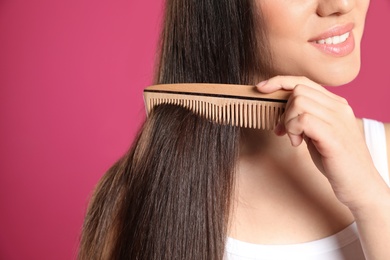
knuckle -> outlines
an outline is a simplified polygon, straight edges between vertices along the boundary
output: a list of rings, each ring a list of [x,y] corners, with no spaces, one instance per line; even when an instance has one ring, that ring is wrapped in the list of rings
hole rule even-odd
[[[346,105],[349,105],[348,100],[346,98],[342,97],[340,97],[340,102]]]
[[[306,102],[306,98],[303,96],[299,95],[295,95],[293,98],[293,106],[296,107],[300,108],[303,107],[304,103]]]
[[[298,95],[304,92],[306,87],[306,86],[301,84],[297,84],[294,89],[294,93],[297,95]]]
[[[273,79],[277,81],[282,81],[284,77],[280,75],[278,75],[273,78]]]
[[[354,116],[354,113],[352,107],[348,105],[345,105],[344,108],[345,113],[350,116]]]
[[[310,114],[306,113],[303,113],[299,115],[298,119],[299,123],[304,124],[302,125],[307,125],[309,123],[310,119]]]
[[[298,79],[303,82],[305,82],[309,79],[307,77],[303,76],[298,76]]]
[[[335,106],[333,110],[338,114],[342,115],[346,117],[355,117],[355,115],[353,109],[350,105],[342,103],[339,103],[341,104]]]

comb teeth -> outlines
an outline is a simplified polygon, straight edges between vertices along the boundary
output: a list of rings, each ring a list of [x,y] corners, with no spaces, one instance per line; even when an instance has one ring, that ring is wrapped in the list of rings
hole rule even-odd
[[[239,99],[235,100],[223,99],[218,100],[214,97],[209,97],[201,96],[201,99],[190,98],[186,95],[175,94],[160,94],[156,97],[145,98],[148,115],[156,105],[166,104],[179,105],[192,111],[202,117],[220,124],[228,124],[239,127],[261,129],[268,130],[272,130],[280,120],[281,116],[284,111],[285,103],[266,101],[251,100]],[[163,97],[164,95],[168,95],[170,97]]]

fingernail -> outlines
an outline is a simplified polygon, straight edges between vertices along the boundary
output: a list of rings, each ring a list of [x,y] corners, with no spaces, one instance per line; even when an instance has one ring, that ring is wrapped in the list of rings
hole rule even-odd
[[[274,129],[274,133],[279,136],[283,135],[284,129],[282,128],[284,128],[282,123],[278,123]]]
[[[269,81],[268,80],[264,80],[266,81],[263,81],[257,84],[256,86],[259,88],[263,87],[265,85],[267,85],[265,84]]]

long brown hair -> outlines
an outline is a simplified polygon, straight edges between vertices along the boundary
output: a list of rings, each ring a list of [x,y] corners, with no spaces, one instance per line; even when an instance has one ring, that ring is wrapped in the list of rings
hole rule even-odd
[[[171,105],[162,105],[155,108],[145,122],[131,148],[103,177],[97,186],[86,214],[80,246],[79,259],[223,259],[228,221],[234,184],[234,174],[238,153],[240,130],[235,127],[213,123],[197,116],[187,109]],[[167,0],[155,83],[199,82],[252,84],[256,75],[267,75],[269,66],[263,61],[268,60],[264,42],[257,40],[263,33],[256,28],[259,22],[258,11],[253,0]]]

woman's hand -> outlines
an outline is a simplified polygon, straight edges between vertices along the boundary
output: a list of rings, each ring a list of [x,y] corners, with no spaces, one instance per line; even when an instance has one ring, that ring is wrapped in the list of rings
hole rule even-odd
[[[284,76],[277,76],[266,81],[259,83],[257,87],[260,92],[269,93],[280,89],[291,90],[292,93],[288,101],[284,115],[280,123],[275,129],[275,133],[279,135],[287,134],[293,146],[298,146],[305,140],[313,160],[317,167],[328,179],[338,199],[352,210],[358,210],[374,199],[379,199],[372,197],[380,194],[378,187],[388,188],[383,186],[384,182],[376,170],[365,142],[363,133],[359,126],[352,110],[345,99],[330,92],[320,85],[304,77]]]

